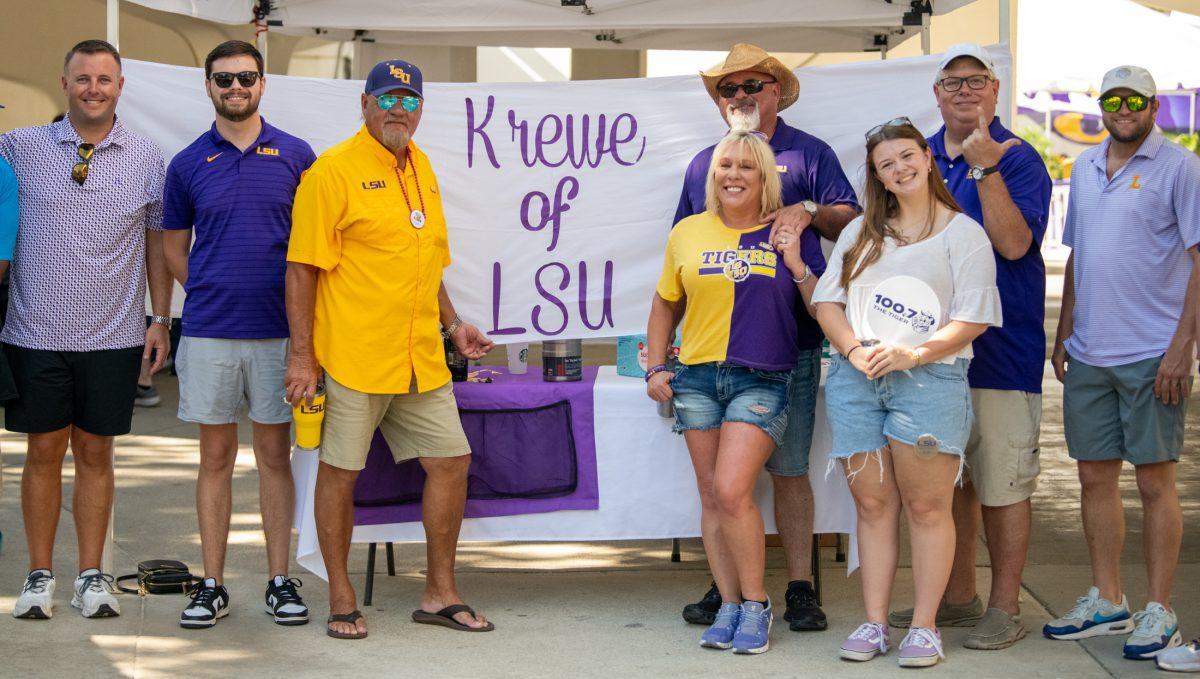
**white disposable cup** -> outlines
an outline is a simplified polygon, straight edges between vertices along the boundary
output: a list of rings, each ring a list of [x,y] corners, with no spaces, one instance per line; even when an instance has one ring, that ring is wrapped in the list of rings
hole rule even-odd
[[[528,369],[528,359],[529,343],[516,343],[506,345],[508,364],[509,374],[520,375],[526,374]]]

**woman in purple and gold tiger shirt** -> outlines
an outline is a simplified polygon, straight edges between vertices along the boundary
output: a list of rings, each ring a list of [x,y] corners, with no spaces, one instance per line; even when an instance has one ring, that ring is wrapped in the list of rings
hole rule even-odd
[[[723,601],[714,623],[701,637],[702,646],[733,649],[738,653],[760,653],[767,650],[772,609],[764,588],[765,553],[763,519],[751,496],[764,463],[782,439],[787,423],[788,388],[798,351],[795,305],[808,302],[825,262],[815,239],[806,240],[802,248],[798,231],[771,228],[762,218],[781,207],[781,189],[773,152],[759,133],[737,130],[726,136],[715,148],[706,186],[706,211],[679,221],[669,236],[663,267],[648,322],[648,355],[653,366],[647,371],[647,392],[656,402],[673,399],[677,420],[675,431],[683,433],[695,468],[702,504],[702,531],[706,553]],[[676,321],[683,314],[680,366],[672,374],[663,362]]]

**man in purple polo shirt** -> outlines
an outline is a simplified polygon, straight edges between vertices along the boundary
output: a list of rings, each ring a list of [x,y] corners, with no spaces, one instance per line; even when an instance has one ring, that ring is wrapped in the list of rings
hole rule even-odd
[[[237,417],[246,403],[253,428],[253,447],[259,473],[260,506],[269,566],[266,603],[277,624],[298,625],[308,622],[308,612],[287,572],[294,497],[289,457],[291,412],[283,394],[288,329],[284,304],[284,278],[293,200],[301,175],[316,158],[308,144],[269,125],[257,112],[265,86],[262,55],[251,44],[233,39],[218,46],[205,58],[206,88],[216,111],[215,125],[178,154],[168,167],[164,200],[165,251],[169,267],[186,291],[181,343],[176,360],[180,383],[179,419],[200,424],[200,462],[196,498],[205,576],[181,614],[180,625],[186,628],[209,628],[228,613],[229,595],[222,581],[231,511],[231,481],[238,448]]]
[[[76,44],[65,56],[62,82],[68,110],[66,119],[49,125],[17,129],[0,135],[0,155],[11,164],[18,181],[19,218],[7,320],[0,336],[20,396],[5,407],[6,428],[27,434],[27,452],[21,480],[22,508],[31,569],[11,614],[19,619],[51,618],[55,580],[52,564],[56,530],[61,511],[62,465],[69,444],[74,459],[74,498],[72,509],[78,544],[79,577],[75,579],[71,604],[89,618],[117,616],[121,609],[111,590],[112,575],[100,572],[114,489],[113,438],[129,432],[141,359],[156,351],[153,371],[160,368],[168,353],[170,281],[162,255],[161,234],[163,167],[161,152],[153,142],[124,128],[115,112],[124,82],[119,52],[106,41],[88,40]],[[148,278],[154,315],[147,329],[143,311]]]
[[[818,261],[807,262],[818,277],[826,266],[819,245],[821,236],[835,241],[846,224],[860,212],[856,196],[832,149],[822,140],[788,125],[777,113],[797,101],[799,81],[789,68],[760,48],[746,44],[736,44],[720,67],[700,75],[725,122],[759,131],[769,140],[781,176],[784,207],[773,215],[772,243],[778,229],[801,234],[803,252],[817,253]],[[787,562],[789,583],[785,598],[788,606],[784,616],[793,631],[826,630],[828,620],[819,606],[811,582],[813,498],[807,475],[809,452],[813,432],[823,336],[819,326],[800,303],[795,310],[800,351],[791,384],[788,428],[783,443],[765,463],[773,481],[775,518]],[[699,152],[688,166],[674,223],[705,210],[706,175],[716,144]],[[711,625],[722,601],[715,582],[702,600],[684,607],[683,616],[688,623]]]
[[[974,355],[968,374],[975,419],[964,457],[970,473],[956,492],[954,506],[957,541],[953,571],[937,616],[938,626],[973,626],[964,643],[966,648],[995,650],[1009,647],[1027,633],[1019,618],[1019,588],[1030,536],[1031,502],[1039,469],[1041,386],[1045,356],[1044,307],[1046,270],[1039,249],[1048,221],[1051,181],[1039,154],[1004,127],[995,115],[1000,86],[991,57],[977,44],[965,43],[953,46],[943,55],[933,88],[945,125],[927,141],[949,190],[966,214],[983,226],[993,246],[1003,315],[1003,327],[992,327],[973,342]],[[976,517],[980,504],[992,571],[992,585],[986,609],[977,595],[975,583]],[[912,610],[892,612],[888,620],[895,627],[909,627]]]

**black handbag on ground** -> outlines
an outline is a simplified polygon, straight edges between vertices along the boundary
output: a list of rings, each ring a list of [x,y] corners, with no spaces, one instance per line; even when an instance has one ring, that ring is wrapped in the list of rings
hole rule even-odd
[[[120,576],[116,581],[117,588],[123,592],[137,594],[142,597],[148,594],[179,594],[186,593],[194,583],[199,582],[200,578],[191,574],[186,564],[180,561],[163,559],[152,559],[139,562],[137,573]],[[122,586],[122,581],[137,581],[137,588]]]

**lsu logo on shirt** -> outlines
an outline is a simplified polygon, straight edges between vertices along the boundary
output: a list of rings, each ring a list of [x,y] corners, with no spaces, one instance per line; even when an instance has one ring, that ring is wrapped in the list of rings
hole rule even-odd
[[[259,146],[255,152],[259,155],[273,156],[278,157],[280,153],[279,149],[272,148],[263,146]]]
[[[1140,175],[1134,175],[1130,184],[1129,189],[1134,190],[1142,189],[1142,185],[1140,183]]]
[[[704,251],[700,253],[701,260],[698,272],[700,276],[721,275],[736,283],[748,279],[750,275],[758,275],[775,278],[778,256],[775,252],[754,248],[729,249]]]
[[[365,190],[374,190],[386,188],[386,180],[371,180],[361,182],[362,188]]]

